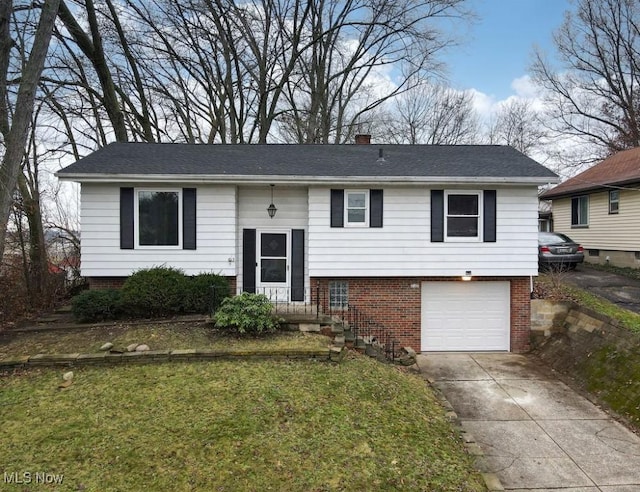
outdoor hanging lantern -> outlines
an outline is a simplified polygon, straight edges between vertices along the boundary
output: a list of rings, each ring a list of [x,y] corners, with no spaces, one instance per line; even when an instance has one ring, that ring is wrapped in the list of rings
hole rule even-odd
[[[270,185],[271,189],[271,202],[267,210],[269,217],[273,219],[276,214],[277,210],[273,202],[273,193],[274,185],[272,184]]]

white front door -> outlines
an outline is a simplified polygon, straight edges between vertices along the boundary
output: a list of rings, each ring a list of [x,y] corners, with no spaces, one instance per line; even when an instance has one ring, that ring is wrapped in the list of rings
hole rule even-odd
[[[257,238],[257,250],[256,293],[263,293],[269,297],[272,302],[289,302],[290,270],[290,231],[270,231],[258,231]]]

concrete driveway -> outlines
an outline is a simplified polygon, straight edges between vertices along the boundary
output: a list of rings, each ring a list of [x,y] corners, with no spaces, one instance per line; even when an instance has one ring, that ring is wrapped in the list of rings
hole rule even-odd
[[[441,391],[456,413],[464,431],[472,449],[479,448],[477,463],[481,471],[497,475],[504,489],[513,491],[640,492],[640,438],[546,371],[532,357],[515,354],[434,354],[418,354],[417,362],[422,375]]]

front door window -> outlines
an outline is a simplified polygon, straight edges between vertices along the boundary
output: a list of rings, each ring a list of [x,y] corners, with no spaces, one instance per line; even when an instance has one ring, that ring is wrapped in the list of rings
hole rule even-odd
[[[277,283],[286,284],[287,280],[287,233],[261,233],[260,242],[260,282],[263,284],[272,284]]]

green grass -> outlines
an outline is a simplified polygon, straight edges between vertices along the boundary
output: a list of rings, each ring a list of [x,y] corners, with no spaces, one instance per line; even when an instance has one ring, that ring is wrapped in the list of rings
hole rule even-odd
[[[540,275],[536,281],[548,297],[553,299],[570,300],[582,306],[619,321],[622,326],[636,333],[640,333],[640,314],[625,309],[601,297],[579,288],[560,281],[553,281],[548,275]]]
[[[586,377],[587,389],[603,400],[614,410],[628,419],[640,430],[640,342],[633,351],[620,351],[612,346],[605,346],[593,352],[590,357],[581,360],[579,366],[580,370]]]
[[[62,370],[38,369],[0,378],[0,420],[2,424],[1,471],[64,473],[64,484],[54,490],[121,491],[125,490],[184,491],[394,491],[485,491],[479,474],[472,469],[471,460],[424,380],[362,356],[352,355],[340,364],[277,361],[174,363],[156,365],[76,368],[74,382],[68,389],[57,389]]]
[[[211,325],[204,323],[174,323],[168,324],[129,325],[125,324],[65,331],[54,330],[50,331],[19,333],[6,332],[0,336],[0,360],[23,355],[34,355],[40,353],[95,353],[105,342],[112,342],[116,348],[123,349],[134,343],[147,344],[152,350],[198,348],[216,349],[235,348],[255,349],[268,348],[279,349],[293,347],[297,348],[320,349],[326,348],[329,343],[328,338],[320,335],[295,332],[279,332],[273,336],[254,338],[241,338],[213,329]]]

